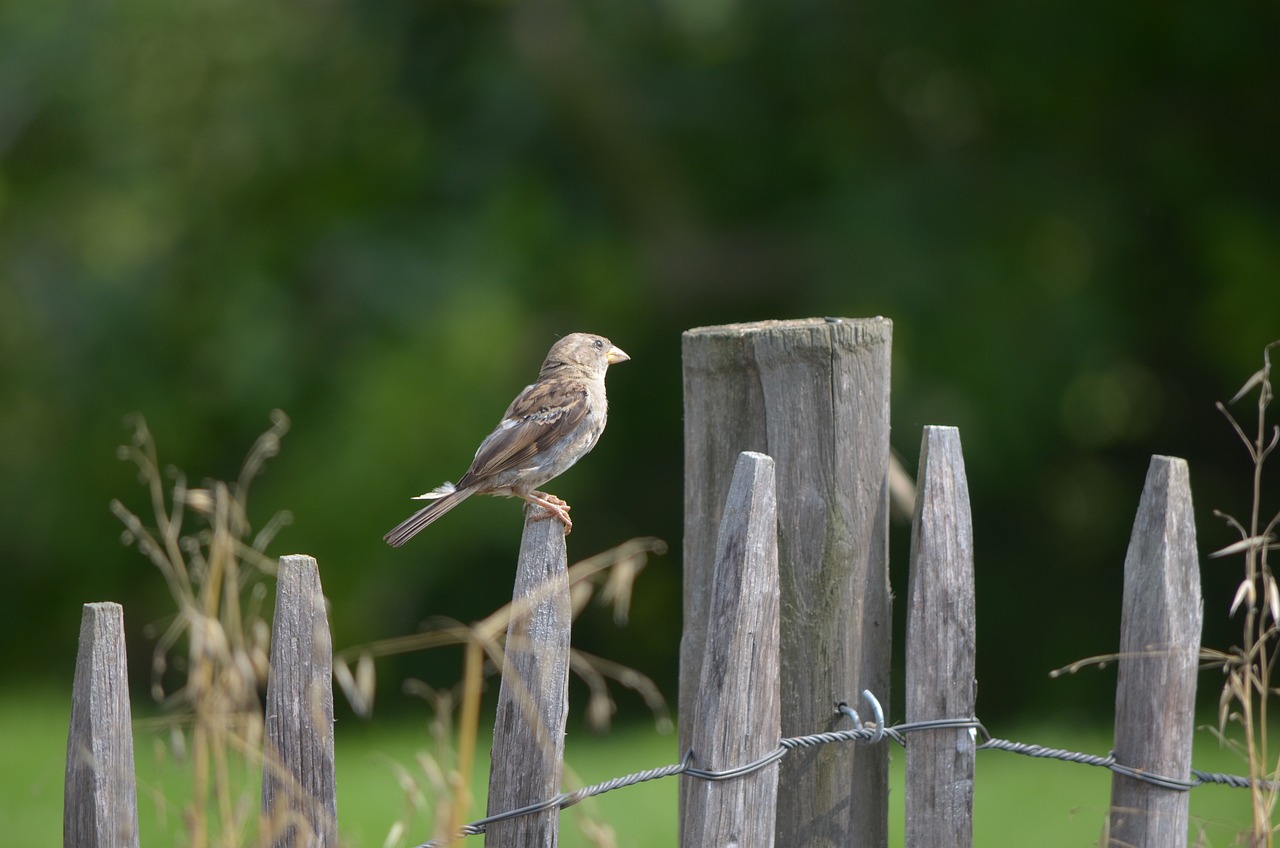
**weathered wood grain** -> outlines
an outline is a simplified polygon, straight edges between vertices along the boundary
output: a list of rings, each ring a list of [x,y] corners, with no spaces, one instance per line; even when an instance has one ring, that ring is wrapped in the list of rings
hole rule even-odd
[[[496,717],[489,784],[488,813],[492,815],[544,800],[561,792],[572,616],[563,525],[559,521],[536,517],[541,511],[529,508],[525,522],[515,580]],[[496,848],[552,848],[558,844],[559,811],[554,809],[488,825],[484,845]]]
[[[1179,458],[1154,456],[1149,467],[1125,561],[1115,729],[1115,758],[1119,764],[1174,778],[1188,779],[1191,763],[1197,667],[1203,615],[1195,525],[1187,463]],[[1160,787],[1117,773],[1112,781],[1108,845],[1143,848],[1185,845],[1188,837],[1188,793]]]
[[[263,830],[269,844],[283,848],[329,848],[338,844],[334,741],[334,722],[332,680],[332,643],[316,560],[310,556],[293,555],[280,557],[266,704],[262,800]]]
[[[800,735],[837,727],[834,705],[870,688],[888,709],[891,621],[887,561],[890,320],[811,319],[699,328],[683,335],[685,438],[684,632],[682,637],[680,686],[681,748],[688,748],[708,622],[717,530],[737,456],[743,450],[766,452],[776,462],[781,625],[782,735]],[[781,765],[777,845],[881,846],[887,842],[888,748],[848,745],[792,752]]]
[[[698,698],[690,732],[696,767],[722,772],[748,764],[775,750],[780,739],[778,550],[774,463],[767,455],[743,452],[733,476],[720,527]],[[779,764],[775,763],[751,774],[726,781],[711,781],[682,776],[688,807],[679,844],[687,846],[733,846],[737,848],[772,848],[774,839]]]
[[[973,532],[968,486],[958,429],[932,426],[924,428],[910,556],[906,644],[906,721],[975,716],[975,624]],[[906,741],[905,844],[910,848],[967,848],[971,847],[976,742],[970,729],[913,732]]]
[[[114,603],[93,603],[84,605],[73,688],[73,697],[67,747],[64,792],[64,848],[137,848],[139,841],[133,746],[122,606]]]

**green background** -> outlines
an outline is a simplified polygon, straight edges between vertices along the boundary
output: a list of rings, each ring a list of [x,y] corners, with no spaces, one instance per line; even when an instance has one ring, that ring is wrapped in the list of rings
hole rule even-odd
[[[338,647],[414,631],[431,615],[472,621],[504,603],[521,524],[513,502],[472,501],[400,551],[380,540],[413,507],[407,498],[457,476],[556,336],[579,329],[606,334],[634,359],[610,372],[611,426],[595,453],[554,486],[577,509],[569,556],[579,559],[636,535],[659,535],[673,546],[642,575],[626,631],[593,610],[577,625],[577,644],[643,670],[674,695],[679,606],[682,485],[680,331],[694,326],[781,317],[886,315],[894,321],[893,445],[914,472],[922,424],[958,424],[966,451],[977,547],[979,714],[1109,724],[1113,675],[1095,672],[1050,681],[1047,670],[1117,647],[1121,561],[1150,454],[1189,459],[1203,551],[1235,540],[1210,509],[1247,512],[1250,465],[1212,403],[1232,396],[1280,332],[1277,10],[1273,4],[1059,2],[961,5],[718,0],[470,2],[205,2],[9,0],[0,7],[0,548],[5,564],[4,678],[68,690],[82,602],[122,601],[136,670],[148,667],[148,628],[172,613],[166,589],[151,565],[121,543],[109,499],[146,509],[133,468],[115,458],[129,412],[146,415],[162,457],[194,479],[230,479],[274,407],[287,411],[294,426],[252,496],[255,525],[286,508],[294,517],[271,550],[319,557]],[[1227,648],[1236,625],[1226,619],[1239,563],[1205,562],[1206,644]],[[456,654],[386,663],[384,710],[406,706],[396,682],[408,674],[444,683],[458,676]],[[893,535],[894,587],[905,593],[906,530]],[[1205,675],[1201,692],[1216,702],[1217,676]]]

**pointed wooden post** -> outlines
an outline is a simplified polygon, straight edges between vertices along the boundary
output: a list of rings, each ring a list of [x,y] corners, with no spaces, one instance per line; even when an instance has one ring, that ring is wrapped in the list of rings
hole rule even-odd
[[[139,841],[133,746],[122,606],[115,603],[93,603],[84,605],[73,689],[73,698],[67,747],[64,795],[64,848],[137,848]]]
[[[959,433],[954,427],[928,427],[924,428],[911,548],[907,615],[906,722],[975,716],[975,655],[974,553],[971,509]],[[976,742],[970,729],[913,732],[907,740],[905,801],[906,815],[905,841],[908,848],[967,848],[971,847]]]
[[[691,732],[695,766],[706,770],[724,771],[749,764],[776,750],[780,736],[779,655],[779,609],[774,462],[763,454],[743,452],[736,466],[720,528],[700,686]],[[682,775],[683,794],[690,805],[682,821],[681,846],[737,846],[741,848],[773,848],[779,767],[776,763],[742,777],[718,782]]]
[[[1114,756],[1118,764],[1185,781],[1190,774],[1197,668],[1203,615],[1196,536],[1188,468],[1184,459],[1156,456],[1151,460],[1124,564],[1124,589],[1118,669]],[[1117,773],[1113,776],[1108,845],[1127,848],[1162,848],[1185,845],[1188,837],[1189,793],[1162,787]]]
[[[706,327],[687,331],[683,338],[685,438],[684,608],[679,701],[681,749],[688,749],[711,606],[716,537],[734,466],[741,450],[764,452],[775,459],[779,542],[782,736],[794,736],[841,727],[834,706],[869,688],[889,711],[891,619],[888,565],[889,370],[892,323],[884,318],[852,320],[831,318]],[[783,760],[779,782],[777,845],[884,846],[888,837],[888,746],[846,745],[794,751]],[[682,793],[682,817],[690,799]]]
[[[267,693],[262,797],[263,831],[268,843],[279,848],[332,848],[338,845],[336,789],[334,758],[332,671],[332,643],[316,560],[309,556],[292,555],[280,557]]]
[[[488,814],[493,815],[545,800],[561,792],[572,616],[564,528],[560,521],[546,518],[540,509],[528,508],[526,516],[516,574],[495,723],[489,783]],[[559,810],[552,809],[488,825],[484,843],[491,848],[554,848],[558,843]]]

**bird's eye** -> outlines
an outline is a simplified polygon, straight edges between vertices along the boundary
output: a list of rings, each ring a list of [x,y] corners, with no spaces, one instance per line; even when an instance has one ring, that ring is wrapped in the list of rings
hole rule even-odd
[[[598,338],[593,341],[594,346],[598,349],[603,349],[603,340]]]

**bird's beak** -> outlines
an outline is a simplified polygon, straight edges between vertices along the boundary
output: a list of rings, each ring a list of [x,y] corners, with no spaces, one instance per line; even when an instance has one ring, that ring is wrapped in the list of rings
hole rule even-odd
[[[606,361],[611,365],[630,360],[629,355],[616,346],[611,346],[606,355]]]

